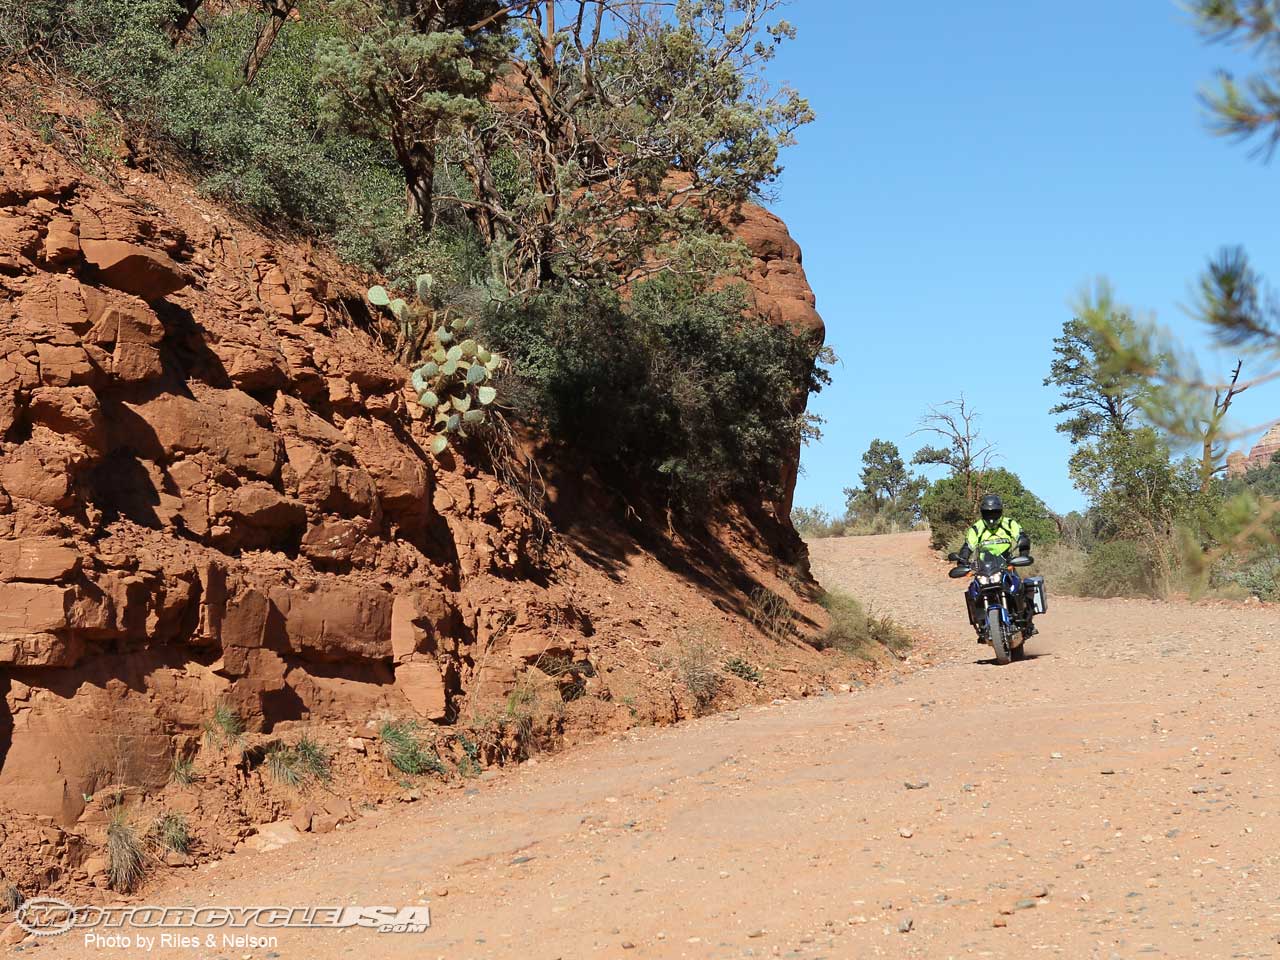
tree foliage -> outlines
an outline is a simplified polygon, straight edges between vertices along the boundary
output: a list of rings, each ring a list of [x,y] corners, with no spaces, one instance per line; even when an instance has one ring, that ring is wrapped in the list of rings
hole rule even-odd
[[[533,3],[512,21],[518,42],[483,119],[467,126],[449,150],[449,161],[465,173],[466,187],[439,199],[462,206],[501,257],[502,274],[515,289],[530,289],[564,277],[604,278],[614,283],[663,270],[721,271],[734,251],[724,244],[719,222],[747,198],[767,188],[780,174],[779,154],[797,128],[813,118],[807,102],[790,89],[770,87],[762,72],[780,44],[795,33],[785,21],[773,19],[781,0],[576,0],[556,2]]]
[[[1128,432],[1137,411],[1142,383],[1135,378],[1105,367],[1099,352],[1105,346],[1099,343],[1098,329],[1103,322],[1115,329],[1132,328],[1133,322],[1127,311],[1117,306],[1110,285],[1100,281],[1095,291],[1081,296],[1076,309],[1076,317],[1064,323],[1062,334],[1054,340],[1054,356],[1044,386],[1057,386],[1062,391],[1063,401],[1050,409],[1050,415],[1063,417],[1055,427],[1059,432],[1066,433],[1074,445],[1113,431]]]
[[[920,499],[928,485],[928,481],[909,473],[895,443],[875,438],[862,457],[863,468],[860,473],[860,487],[845,489],[847,520],[861,522],[878,521],[889,526],[898,526],[909,529],[920,520]]]
[[[776,496],[782,490],[784,465],[779,453],[798,448],[807,422],[795,402],[797,383],[817,391],[826,381],[825,373],[813,365],[809,345],[763,319],[743,318],[744,301],[739,287],[711,291],[677,275],[664,274],[635,285],[628,300],[598,286],[563,290],[493,305],[484,323],[485,339],[514,361],[517,373],[503,385],[525,417],[542,421],[555,436],[571,439],[576,449],[589,455],[619,487],[664,490],[673,505],[692,509],[725,494]]]
[[[1202,34],[1216,41],[1228,43],[1251,50],[1261,61],[1260,71],[1241,81],[1227,71],[1220,71],[1214,86],[1204,89],[1202,100],[1212,116],[1212,128],[1220,135],[1246,140],[1258,136],[1263,139],[1258,151],[1269,158],[1280,141],[1280,4],[1273,0],[1193,0],[1188,4]]]
[[[931,545],[936,549],[943,549],[958,542],[966,529],[978,519],[977,509],[966,487],[964,475],[956,473],[933,482],[922,497],[921,510],[931,529]],[[1052,514],[1042,500],[1029,490],[1015,473],[1002,467],[986,470],[982,477],[980,496],[990,493],[997,494],[1004,501],[1004,516],[1018,521],[1035,544],[1052,543],[1058,539],[1058,528]]]
[[[321,105],[326,117],[360,134],[389,141],[404,177],[409,212],[421,220],[424,230],[430,231],[434,210],[433,196],[437,156],[442,140],[479,119],[484,111],[483,101],[511,47],[502,27],[512,9],[498,0],[333,0],[331,8],[344,30],[324,41],[317,53],[317,81],[322,91]]]

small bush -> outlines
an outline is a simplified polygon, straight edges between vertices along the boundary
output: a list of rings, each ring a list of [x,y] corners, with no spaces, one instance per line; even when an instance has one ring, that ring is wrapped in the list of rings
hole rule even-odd
[[[0,882],[0,912],[9,913],[18,909],[25,900],[19,887],[6,879]]]
[[[744,298],[739,288],[712,290],[680,277],[665,275],[634,285],[628,300],[601,286],[566,290],[491,307],[484,320],[484,339],[515,362],[517,375],[503,387],[512,404],[527,417],[541,419],[552,434],[588,454],[617,485],[665,491],[673,504],[688,513],[732,491],[744,495],[780,492],[783,477],[778,453],[798,445],[807,423],[795,404],[797,384],[817,390],[826,376],[814,365],[812,343],[762,319],[743,318]]]
[[[133,825],[129,822],[124,807],[118,807],[113,813],[107,827],[107,874],[110,887],[119,892],[129,893],[140,881],[144,873],[144,851],[142,841]]]
[[[818,539],[845,535],[845,521],[840,518],[833,519],[826,510],[820,507],[809,508],[797,506],[793,508],[791,516],[793,526],[801,537],[807,539]]]
[[[795,617],[795,611],[782,597],[765,587],[761,586],[754,589],[749,598],[748,615],[752,623],[767,637],[777,643],[782,643],[793,635],[793,625]]]
[[[749,682],[760,683],[762,679],[762,675],[758,669],[743,658],[735,656],[726,661],[724,665],[725,671]]]
[[[243,736],[244,728],[243,723],[236,713],[227,705],[221,703],[216,705],[213,714],[206,722],[204,726],[204,732],[206,743],[217,746],[225,746],[240,742]]]
[[[1274,602],[1280,601],[1280,557],[1270,556],[1262,556],[1248,561],[1233,569],[1226,570],[1219,577],[1222,582],[1234,585],[1248,595],[1252,595],[1263,601]]]
[[[1077,586],[1081,596],[1104,598],[1113,597],[1151,597],[1157,594],[1157,586],[1151,558],[1138,543],[1126,540],[1116,540],[1097,544],[1088,556],[1081,579]]]
[[[442,774],[446,773],[446,768],[434,750],[424,745],[417,737],[418,725],[413,721],[386,721],[381,726],[379,732],[385,754],[394,767],[402,772],[412,775],[418,775],[428,772]]]
[[[189,852],[191,845],[191,837],[189,827],[185,817],[181,814],[166,812],[156,819],[149,834],[155,844],[161,848],[184,854]]]
[[[837,649],[847,653],[865,655],[869,646],[878,644],[898,655],[910,647],[910,636],[887,615],[876,615],[848,593],[837,591],[823,591],[818,601],[831,617],[832,622],[815,643],[821,649]]]
[[[708,709],[717,695],[723,683],[722,677],[710,648],[706,642],[696,638],[686,640],[679,644],[676,654],[675,666],[678,678],[693,697],[697,711],[702,712]]]
[[[1047,589],[1051,593],[1080,596],[1089,555],[1085,550],[1063,543],[1034,547],[1033,552],[1035,563],[1032,567],[1019,569],[1019,575],[1044,576]]]
[[[265,764],[273,779],[284,785],[297,788],[315,782],[327,782],[331,779],[330,757],[322,746],[304,734],[293,747],[277,743],[266,753]]]
[[[191,758],[180,756],[175,756],[171,770],[171,780],[180,785],[189,785],[195,781],[194,763]]]
[[[465,734],[458,734],[458,740],[463,752],[463,758],[457,765],[458,773],[465,778],[471,778],[479,775],[481,771],[480,754],[480,745]]]

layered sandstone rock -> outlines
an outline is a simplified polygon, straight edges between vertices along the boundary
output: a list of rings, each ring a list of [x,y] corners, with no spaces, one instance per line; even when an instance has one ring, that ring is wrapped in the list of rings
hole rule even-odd
[[[1269,429],[1250,450],[1248,454],[1234,453],[1228,457],[1228,471],[1231,476],[1241,476],[1250,470],[1263,468],[1271,465],[1275,456],[1280,453],[1280,423]]]
[[[673,573],[596,515],[602,535],[578,556],[551,532],[528,487],[503,483],[526,465],[487,466],[426,454],[430,436],[412,414],[405,373],[351,316],[362,291],[323,256],[269,242],[186,192],[137,180],[128,196],[86,179],[32,136],[0,123],[0,522],[0,870],[29,893],[61,881],[100,887],[107,881],[93,848],[103,840],[107,797],[153,798],[201,823],[202,857],[232,849],[249,835],[248,823],[271,823],[290,813],[234,746],[205,758],[203,788],[171,782],[175,761],[209,753],[205,730],[218,706],[235,712],[260,748],[275,731],[299,724],[335,724],[363,764],[384,768],[376,732],[387,717],[432,724],[470,722],[500,731],[482,744],[454,739],[455,763],[519,753],[501,719],[532,698],[551,705],[551,723],[576,710],[585,727],[628,726],[646,700],[653,717],[679,718],[682,694],[650,662],[649,650],[693,619],[738,642],[756,633],[723,597],[706,595],[718,578],[729,597],[752,575],[782,591],[767,544],[749,524],[733,534],[731,565],[689,553]],[[761,312],[820,341],[822,329],[795,245],[779,219],[752,206],[735,226],[755,259],[749,278]],[[742,682],[741,699],[772,696],[770,685]],[[369,789],[370,773],[353,767],[348,781]],[[347,816],[325,808],[322,827]]]
[[[6,705],[14,741],[0,767],[0,802],[72,826],[103,778],[93,765],[111,736],[130,738],[172,762],[174,734],[198,730],[217,702],[229,704],[252,731],[288,720],[384,715],[440,720],[453,713],[476,673],[474,646],[484,636],[491,667],[523,661],[484,626],[494,590],[486,584],[520,570],[535,519],[515,496],[458,462],[439,463],[424,452],[428,439],[405,407],[404,374],[373,341],[326,307],[355,289],[334,290],[317,263],[285,256],[257,236],[228,237],[205,216],[176,223],[75,176],[59,160],[11,128],[1,128],[0,150],[14,168],[0,183],[0,583],[0,662],[14,678]],[[502,617],[523,623],[545,588],[526,580],[504,599]]]

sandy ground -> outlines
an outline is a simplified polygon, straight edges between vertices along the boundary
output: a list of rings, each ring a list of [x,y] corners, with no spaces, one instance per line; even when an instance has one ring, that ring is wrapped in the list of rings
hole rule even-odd
[[[67,935],[22,950],[40,957],[168,956],[244,958],[600,958],[861,957],[1280,958],[1280,771],[1276,712],[1280,611],[1274,608],[1054,598],[1026,661],[997,668],[966,625],[959,588],[927,553],[922,535],[825,540],[813,544],[814,570],[825,584],[849,589],[925,635],[937,664],[879,688],[743,710],[589,745],[529,764],[439,802],[371,814],[348,828],[268,854],[241,854],[148,897],[154,903],[431,904],[432,928],[421,934],[287,932],[270,948],[208,947],[173,950],[86,946]]]

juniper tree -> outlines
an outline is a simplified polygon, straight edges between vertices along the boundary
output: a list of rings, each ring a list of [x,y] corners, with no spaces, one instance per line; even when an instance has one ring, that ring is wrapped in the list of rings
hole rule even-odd
[[[317,54],[317,80],[323,92],[322,107],[329,118],[359,133],[389,140],[405,180],[408,207],[428,232],[432,224],[432,197],[440,142],[462,125],[475,122],[483,113],[483,100],[512,46],[504,29],[508,17],[532,4],[479,0],[334,0],[330,10],[346,25],[342,36],[325,40]]]
[[[1102,281],[1094,293],[1081,296],[1074,318],[1064,322],[1062,335],[1055,339],[1049,375],[1043,381],[1045,386],[1055,386],[1061,389],[1064,400],[1049,410],[1052,416],[1066,416],[1055,426],[1058,431],[1067,434],[1074,445],[1114,432],[1127,433],[1131,427],[1140,397],[1141,381],[1118,371],[1104,369],[1098,330],[1100,323],[1122,330],[1132,330],[1133,322],[1127,311],[1116,305],[1111,288]]]
[[[470,188],[440,199],[464,207],[485,236],[501,253],[506,276],[515,284],[534,288],[556,277],[608,277],[624,283],[663,269],[715,273],[732,262],[734,251],[722,243],[716,222],[747,198],[766,190],[780,174],[779,152],[813,115],[806,101],[789,88],[768,85],[762,70],[794,29],[774,17],[781,0],[542,0],[509,19],[518,42],[482,121],[465,126],[452,154]]]

